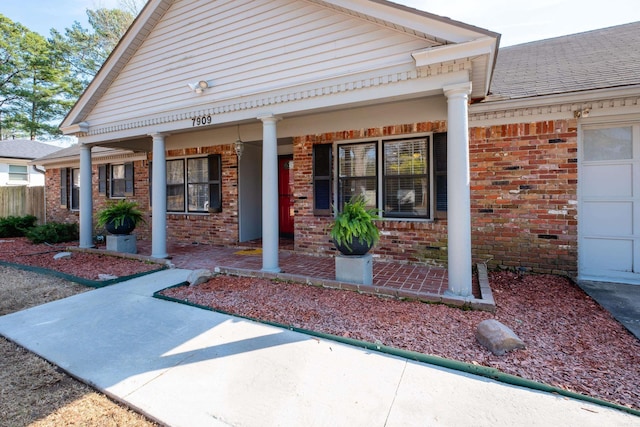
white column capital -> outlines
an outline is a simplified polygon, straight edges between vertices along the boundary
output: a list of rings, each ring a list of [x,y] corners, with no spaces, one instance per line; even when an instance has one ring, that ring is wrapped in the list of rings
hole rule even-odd
[[[443,91],[446,97],[450,98],[458,96],[464,96],[466,97],[470,95],[472,90],[472,82],[463,82],[465,83],[460,83],[449,85],[443,87]]]
[[[269,113],[270,114],[266,114],[258,116],[257,119],[261,120],[264,123],[275,123],[281,120],[282,118]]]
[[[154,139],[163,139],[170,135],[167,133],[157,132],[153,132],[155,133],[150,133],[147,135],[151,137]]]

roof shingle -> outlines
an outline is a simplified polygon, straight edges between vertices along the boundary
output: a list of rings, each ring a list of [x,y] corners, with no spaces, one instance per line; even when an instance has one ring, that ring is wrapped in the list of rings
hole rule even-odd
[[[491,87],[491,99],[511,99],[591,90],[640,84],[640,21],[627,24],[513,46],[502,48],[499,51]]]
[[[0,141],[0,157],[6,158],[23,159],[27,159],[32,160],[55,152],[61,149],[61,147],[25,139],[17,139],[13,140],[4,140]]]

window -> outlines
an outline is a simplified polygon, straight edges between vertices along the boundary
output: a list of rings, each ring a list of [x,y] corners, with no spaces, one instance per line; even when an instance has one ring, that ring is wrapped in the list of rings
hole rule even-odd
[[[377,143],[360,143],[358,144],[345,144],[338,147],[339,170],[338,185],[338,205],[340,210],[346,201],[347,202],[353,197],[357,195],[363,195],[367,202],[367,206],[375,208],[377,205]]]
[[[112,198],[122,198],[134,195],[134,174],[133,163],[126,163],[122,164],[102,165],[98,165],[98,191],[99,193]]]
[[[26,165],[9,165],[9,181],[28,181],[28,173]]]
[[[395,217],[409,217],[428,218],[430,214],[430,205],[429,200],[430,188],[428,176],[429,154],[427,138],[383,142],[384,150],[384,172],[383,176],[384,206],[384,216]]]
[[[222,207],[221,200],[221,155],[211,155],[207,157],[170,160],[166,161],[167,171],[167,211],[178,212],[220,212]]]
[[[184,166],[184,160],[180,159],[181,160],[170,160],[166,162],[167,199],[167,211],[185,211]]]
[[[447,204],[447,142],[446,133],[439,133],[432,136],[339,144],[337,148],[337,193],[335,200],[339,209],[354,196],[363,194],[369,207],[382,209],[382,217],[409,219],[427,219],[446,216]],[[331,183],[332,169],[331,150],[325,145],[318,145],[314,147],[313,170],[314,200],[314,215],[324,215],[331,211],[329,207],[334,198],[331,194],[333,188]]]
[[[313,179],[314,215],[331,215],[331,194],[332,182],[331,178],[332,172],[332,144],[313,145]]]
[[[72,210],[78,210],[79,208],[80,192],[79,194],[80,188],[80,168],[72,168],[71,171],[71,198],[70,205]]]
[[[73,210],[79,210],[80,188],[80,168],[62,168],[60,175],[60,192],[61,206],[64,208],[69,208]]]

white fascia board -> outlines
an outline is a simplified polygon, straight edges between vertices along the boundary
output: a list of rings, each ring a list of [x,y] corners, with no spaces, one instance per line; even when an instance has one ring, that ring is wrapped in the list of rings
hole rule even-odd
[[[479,31],[475,31],[467,26],[449,19],[433,15],[416,9],[407,8],[401,5],[393,5],[390,3],[365,0],[323,0],[323,2],[383,21],[385,21],[431,35],[448,42],[459,43],[476,39],[481,36],[487,35]]]
[[[89,123],[85,122],[81,122],[76,124],[72,124],[68,126],[60,128],[63,134],[68,135],[75,135],[79,133],[85,133],[89,131]]]
[[[435,47],[412,53],[417,68],[425,67],[446,62],[462,59],[471,58],[483,55],[488,55],[493,58],[496,46],[496,39],[489,37],[482,37],[482,38],[463,43]]]
[[[470,113],[483,113],[515,109],[544,107],[559,104],[581,104],[616,98],[620,98],[640,96],[640,85],[635,85],[616,88],[609,88],[560,94],[554,94],[532,97],[490,101],[474,104],[470,106]]]
[[[284,118],[326,111],[338,110],[377,103],[384,103],[407,99],[443,95],[443,86],[469,82],[469,73],[464,70],[425,78],[400,81],[393,84],[376,86],[356,91],[339,92],[311,98],[302,98],[258,106],[252,108],[240,109],[212,115],[212,122],[210,126],[227,126],[234,123],[255,121],[257,117],[270,114],[280,116]],[[120,139],[126,139],[154,133],[174,134],[205,129],[205,128],[192,128],[192,118],[186,118],[182,120],[162,122],[141,127],[133,127],[115,131],[83,136],[79,139],[81,143],[91,144]],[[182,115],[178,111],[175,115]],[[184,117],[192,117],[185,114]]]

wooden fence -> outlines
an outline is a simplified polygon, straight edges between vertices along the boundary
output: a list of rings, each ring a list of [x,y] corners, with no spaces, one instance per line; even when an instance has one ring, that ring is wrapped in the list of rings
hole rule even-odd
[[[16,216],[33,215],[37,217],[39,224],[43,224],[45,217],[45,207],[44,186],[32,187],[20,186],[14,187],[0,187],[0,218],[11,216]]]

